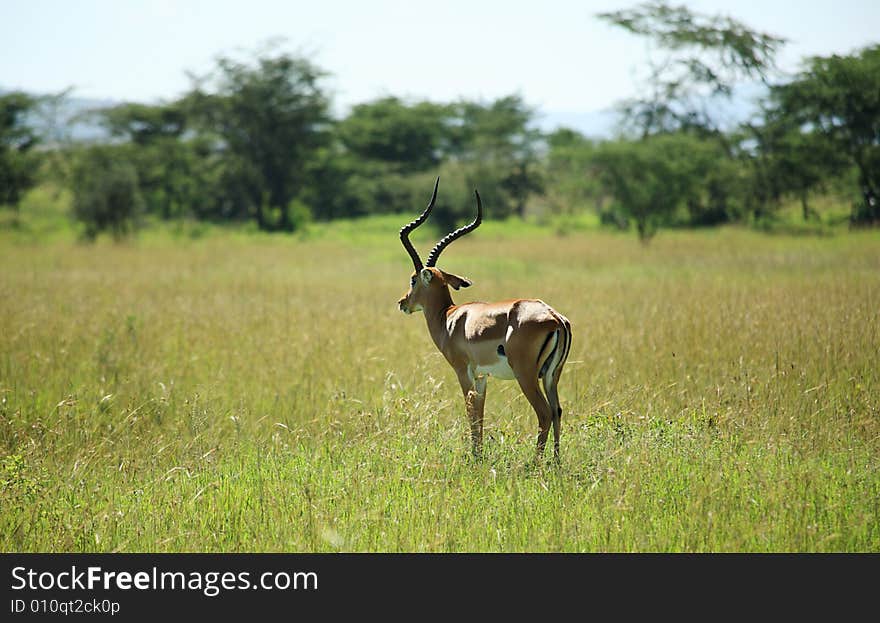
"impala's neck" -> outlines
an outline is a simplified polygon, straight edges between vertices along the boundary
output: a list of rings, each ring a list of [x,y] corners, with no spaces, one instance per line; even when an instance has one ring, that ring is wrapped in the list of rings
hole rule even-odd
[[[432,288],[427,298],[424,303],[423,310],[430,335],[437,346],[442,351],[449,338],[446,322],[448,310],[455,305],[450,294],[448,286],[445,285],[440,288]]]

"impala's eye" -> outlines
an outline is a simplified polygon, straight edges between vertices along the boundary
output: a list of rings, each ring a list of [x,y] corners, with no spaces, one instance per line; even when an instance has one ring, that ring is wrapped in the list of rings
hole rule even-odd
[[[415,288],[414,287],[416,283],[416,277],[412,275],[410,283],[411,288]]]

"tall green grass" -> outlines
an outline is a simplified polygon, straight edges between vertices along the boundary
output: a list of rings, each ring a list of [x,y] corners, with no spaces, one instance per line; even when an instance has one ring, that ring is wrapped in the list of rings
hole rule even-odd
[[[484,458],[471,460],[464,407],[454,375],[430,341],[422,318],[395,310],[412,268],[397,239],[398,218],[313,227],[309,236],[293,238],[208,231],[196,236],[149,234],[129,243],[86,246],[60,239],[42,244],[6,235],[0,245],[0,549],[16,551],[880,551],[880,331],[880,238],[876,233],[790,238],[731,229],[662,233],[645,248],[629,236],[579,231],[562,236],[537,228],[484,227],[444,252],[443,268],[473,278],[475,287],[455,294],[458,300],[540,296],[571,319],[575,338],[560,388],[564,411],[561,464],[533,464],[536,418],[513,382],[489,381]],[[427,233],[416,241],[425,250],[433,241]]]

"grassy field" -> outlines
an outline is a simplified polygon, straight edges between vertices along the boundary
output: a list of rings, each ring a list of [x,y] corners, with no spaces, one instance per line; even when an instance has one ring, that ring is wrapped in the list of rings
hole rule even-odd
[[[629,236],[582,230],[562,237],[550,230],[490,223],[445,251],[442,267],[475,280],[457,300],[540,296],[572,320],[574,343],[560,387],[564,410],[561,465],[532,463],[536,418],[514,383],[489,381],[483,461],[469,459],[468,426],[455,376],[430,341],[422,316],[404,317],[394,305],[407,286],[411,265],[397,239],[398,217],[313,228],[308,238],[194,231],[145,235],[130,243],[81,245],[60,236],[44,244],[7,232],[0,242],[0,550],[8,551],[880,551],[880,236],[877,232],[818,237],[773,236],[736,229],[662,233],[646,248]],[[433,243],[427,232],[416,241],[423,250]]]

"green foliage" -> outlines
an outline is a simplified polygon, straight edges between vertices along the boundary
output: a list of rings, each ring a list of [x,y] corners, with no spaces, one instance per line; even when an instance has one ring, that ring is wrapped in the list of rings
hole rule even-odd
[[[593,218],[625,230],[633,221],[642,240],[648,240],[660,226],[698,226],[737,222],[767,224],[791,201],[800,202],[802,218],[823,226],[814,205],[821,194],[838,193],[846,183],[861,190],[850,215],[853,223],[878,222],[878,77],[876,45],[855,56],[814,60],[793,82],[775,88],[761,119],[738,129],[722,128],[712,109],[713,103],[730,96],[736,83],[744,79],[768,80],[782,39],[752,30],[732,18],[701,15],[663,2],[649,2],[627,10],[600,14],[599,18],[648,40],[666,54],[647,78],[644,98],[623,105],[639,134],[599,145],[568,129],[545,135],[534,127],[535,111],[516,93],[490,101],[414,102],[391,96],[356,105],[342,119],[330,120],[330,98],[321,85],[325,72],[306,58],[270,50],[245,61],[220,56],[212,74],[194,79],[191,91],[177,101],[155,105],[127,103],[97,113],[110,135],[117,162],[113,171],[88,172],[89,185],[72,173],[70,163],[83,160],[65,134],[59,110],[67,93],[33,99],[20,93],[4,97],[3,153],[0,159],[0,200],[14,205],[35,177],[38,161],[31,147],[37,139],[26,118],[43,118],[47,148],[39,157],[45,177],[58,187],[77,188],[77,213],[82,220],[119,233],[127,228],[103,217],[96,219],[94,210],[123,215],[121,223],[133,222],[128,213],[144,212],[156,220],[253,223],[263,231],[294,231],[309,222],[386,213],[409,215],[422,209],[437,174],[444,182],[430,226],[441,235],[473,218],[475,188],[481,192],[488,220],[533,217],[545,224],[553,220],[560,231]],[[110,196],[135,180],[137,188],[122,202],[134,208],[100,208],[93,196]]]
[[[540,132],[531,126],[534,112],[518,94],[499,98],[487,104],[467,101],[460,102],[454,107],[455,115],[449,129],[449,151],[452,160],[470,165],[473,174],[483,176],[477,184],[481,193],[488,186],[497,215],[503,217],[510,215],[525,216],[529,197],[543,191],[538,155],[542,140]]]
[[[73,215],[85,227],[84,234],[87,239],[94,239],[100,232],[108,231],[117,239],[129,233],[135,227],[143,205],[138,186],[137,171],[128,159],[129,150],[124,146],[94,146],[85,149],[78,155],[73,170]]]
[[[319,218],[398,212],[411,213],[427,202],[434,177],[443,177],[442,188],[431,222],[436,229],[447,232],[460,221],[473,218],[473,192],[476,187],[483,196],[489,218],[504,218],[513,214],[523,215],[529,198],[543,190],[539,154],[540,134],[531,127],[533,113],[518,96],[507,96],[489,103],[463,101],[452,105],[439,105],[428,102],[407,104],[395,98],[387,98],[355,107],[349,116],[335,125],[340,145],[320,150],[317,165],[311,169],[313,184],[304,197]]]
[[[311,210],[307,204],[296,198],[291,201],[287,208],[288,216],[293,231],[304,231],[313,220],[313,216]]]
[[[673,6],[660,1],[642,3],[637,8],[598,14],[599,18],[621,27],[635,34],[651,38],[662,47],[674,51],[694,51],[712,53],[721,67],[730,70],[737,70],[747,75],[764,78],[777,49],[786,40],[772,35],[754,32],[737,20],[723,16],[708,16],[694,13],[685,6]],[[720,76],[698,58],[677,61],[677,65],[687,65],[695,76],[705,76],[718,91],[729,91],[727,84],[720,82]]]
[[[112,136],[127,139],[136,144],[142,146],[154,144],[162,139],[178,139],[186,129],[186,112],[179,103],[167,105],[148,105],[127,103],[102,111],[104,123]]]
[[[428,227],[432,228],[437,239],[474,219],[476,212],[475,190],[480,193],[484,211],[484,220],[505,219],[510,213],[505,204],[506,190],[503,185],[503,172],[489,163],[451,161],[440,168],[440,185],[436,205],[428,221]],[[416,215],[426,205],[430,197],[431,185],[423,186],[420,194],[419,201],[409,213]]]
[[[409,106],[395,97],[387,97],[376,101],[354,106],[349,115],[337,124],[336,133],[341,143],[350,154],[359,159],[393,164],[399,172],[420,172],[435,166],[440,162],[445,135],[447,131],[445,125],[449,116],[448,107],[426,102],[419,102]]]
[[[24,192],[36,182],[37,161],[32,151],[38,140],[36,134],[26,121],[26,116],[36,106],[37,99],[19,91],[0,95],[0,206],[17,207]]]
[[[834,171],[837,164],[837,153],[843,156],[858,169],[860,198],[853,211],[852,221],[861,224],[880,224],[880,45],[875,45],[849,56],[814,57],[808,60],[806,68],[792,81],[775,88],[773,94],[774,112],[798,125],[813,149],[816,144],[821,145],[826,170]],[[809,168],[798,162],[801,168]]]
[[[713,141],[701,140],[687,134],[679,133],[652,136],[636,141],[620,141],[604,143],[597,148],[593,160],[598,169],[603,186],[616,200],[616,207],[626,219],[634,220],[640,240],[647,241],[655,234],[660,225],[673,223],[677,209],[686,208],[690,211],[692,220],[697,223],[713,211],[724,210],[725,206],[717,204],[718,196],[724,196],[723,188],[719,189],[725,178],[725,172],[718,169],[720,147]]]
[[[217,157],[221,159],[219,178],[223,190],[210,211],[220,214],[254,217],[260,229],[292,231],[295,225],[288,208],[309,184],[308,166],[318,148],[326,144],[329,100],[318,84],[324,73],[305,58],[279,53],[259,56],[252,65],[222,56],[217,62],[217,74],[198,82],[182,103],[194,120],[196,129],[213,142]]]
[[[823,189],[830,176],[844,174],[847,165],[841,153],[815,132],[805,131],[795,118],[769,108],[765,113],[762,125],[749,126],[749,135],[756,143],[753,153],[749,154],[747,159],[753,170],[751,189],[754,200],[753,213],[759,215],[765,212],[768,203],[777,206],[786,194],[796,196],[801,203],[803,220],[807,221],[816,216],[809,204],[810,192]]]
[[[597,145],[574,130],[560,129],[550,134],[546,140],[548,147],[545,168],[545,198],[552,213],[556,215],[569,215],[582,211],[591,203],[600,210],[604,197],[595,167],[594,158]]]
[[[386,212],[409,212],[415,209],[422,209],[427,202],[435,177],[430,173],[425,173],[413,175],[402,175],[385,171],[380,173],[371,179],[359,174],[352,178],[353,187],[358,196],[364,200],[369,209],[370,214]]]
[[[662,222],[670,222],[677,205],[684,202],[688,215],[684,222],[691,225],[710,225],[727,222],[766,208],[772,192],[764,185],[749,189],[748,183],[768,180],[774,174],[752,162],[752,156],[738,147],[736,133],[726,134],[715,112],[717,102],[731,97],[735,85],[746,78],[766,81],[773,68],[776,51],[786,42],[782,38],[758,32],[731,18],[698,14],[685,7],[648,1],[632,9],[598,14],[599,18],[648,40],[666,52],[659,62],[649,62],[650,70],[642,90],[649,96],[623,102],[621,108],[627,123],[644,139],[650,136],[675,133],[694,135],[692,162],[682,165],[689,157],[679,153],[672,154],[675,162],[665,163],[648,155],[654,147],[633,145],[628,150],[637,155],[641,166],[656,167],[652,173],[643,173],[645,187],[638,194],[630,189],[639,184],[635,179],[625,180],[619,175],[611,186],[606,172],[606,188],[616,188],[615,198],[622,204],[626,215],[635,219],[640,236],[644,241]],[[668,197],[660,197],[662,178],[671,173]],[[688,141],[680,138],[667,141],[667,146]],[[610,165],[607,154],[602,156],[606,170]],[[624,167],[617,157],[614,168]],[[635,166],[630,166],[636,176],[641,175]]]
[[[145,211],[166,220],[190,216],[199,212],[199,204],[206,197],[211,197],[212,190],[206,180],[206,165],[198,152],[199,144],[198,140],[182,140],[187,127],[186,111],[180,103],[166,105],[124,104],[100,111],[103,123],[115,138],[126,139],[132,147],[129,158],[137,173],[140,194],[144,200]]]
[[[633,9],[598,14],[598,18],[647,39],[667,51],[667,56],[651,66],[647,84],[641,91],[651,93],[650,97],[623,102],[622,109],[629,121],[644,135],[666,131],[693,129],[714,134],[720,132],[719,122],[713,115],[711,107],[713,97],[729,98],[736,83],[743,79],[766,79],[773,68],[776,51],[786,42],[781,38],[752,30],[742,23],[729,17],[701,15],[683,6],[672,6],[663,1],[644,2]]]

